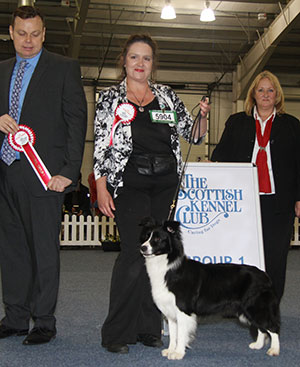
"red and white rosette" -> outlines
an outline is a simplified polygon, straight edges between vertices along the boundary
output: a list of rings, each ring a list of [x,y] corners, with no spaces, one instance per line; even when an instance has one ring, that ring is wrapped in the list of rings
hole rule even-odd
[[[116,129],[119,125],[121,123],[125,125],[129,125],[134,119],[137,113],[136,109],[132,104],[128,103],[122,103],[116,108],[115,113],[115,118],[112,127],[110,137],[110,141],[109,145],[112,146],[113,144],[113,140]]]
[[[43,186],[46,191],[47,189],[47,185],[51,178],[51,176],[49,172],[33,146],[35,142],[35,134],[32,129],[25,125],[19,125],[19,131],[13,135],[8,133],[8,141],[12,148],[17,151],[24,153],[36,174]]]

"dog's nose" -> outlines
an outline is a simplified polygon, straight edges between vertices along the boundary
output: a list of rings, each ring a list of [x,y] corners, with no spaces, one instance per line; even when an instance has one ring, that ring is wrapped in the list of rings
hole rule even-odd
[[[146,245],[142,245],[141,248],[141,252],[146,252],[147,250],[147,246]]]

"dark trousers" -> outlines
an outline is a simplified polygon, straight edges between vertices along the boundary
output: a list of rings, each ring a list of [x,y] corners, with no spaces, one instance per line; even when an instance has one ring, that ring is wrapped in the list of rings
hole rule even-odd
[[[0,245],[0,260],[2,284],[3,300],[5,307],[5,316],[1,322],[6,326],[19,329],[28,329],[30,318],[34,319],[35,327],[44,327],[52,330],[56,327],[54,314],[57,298],[59,279],[59,235],[61,224],[61,210],[63,199],[62,194],[46,197],[33,197],[27,190],[20,174],[20,162],[15,162],[8,168],[1,160],[0,165],[0,234],[1,238]]]
[[[284,287],[286,275],[286,268],[288,252],[290,245],[295,213],[293,208],[288,212],[278,212],[275,195],[261,195],[260,197],[262,220],[262,225],[264,248],[266,272],[270,277],[276,292],[280,300],[284,292]]]
[[[167,219],[170,205],[177,186],[178,177],[176,172],[163,176],[143,176],[132,170],[127,169],[124,174],[124,186],[115,200],[116,212],[116,220],[121,240],[121,251],[115,263],[111,281],[109,313],[102,328],[102,345],[119,343],[131,344],[136,343],[138,334],[148,333],[160,337],[161,333],[161,314],[154,304],[151,293],[150,283],[142,256],[139,249],[140,245],[139,240],[141,229],[139,223],[143,217],[151,216],[160,221]]]

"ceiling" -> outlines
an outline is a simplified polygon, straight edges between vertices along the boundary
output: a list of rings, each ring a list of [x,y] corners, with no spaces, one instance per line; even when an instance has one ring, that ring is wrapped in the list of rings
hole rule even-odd
[[[237,65],[242,63],[245,56],[256,43],[262,41],[262,37],[276,17],[280,16],[281,11],[290,5],[288,0],[238,0],[210,1],[211,8],[215,10],[216,21],[208,23],[200,22],[199,18],[205,2],[201,0],[170,0],[177,13],[176,19],[167,21],[160,18],[161,10],[165,0],[36,0],[35,5],[39,7],[45,15],[47,31],[45,45],[47,49],[61,54],[79,58],[81,66],[95,66],[101,70],[107,67],[114,67],[122,45],[129,35],[135,33],[148,33],[157,41],[159,48],[159,68],[163,70],[217,72],[223,75],[236,70]],[[298,14],[272,45],[272,50],[265,63],[266,68],[277,74],[299,75],[295,83],[300,82],[300,16]],[[8,27],[11,14],[18,4],[17,0],[0,0],[0,61],[14,55],[14,50],[8,35]],[[288,23],[289,14],[284,14],[284,20]]]

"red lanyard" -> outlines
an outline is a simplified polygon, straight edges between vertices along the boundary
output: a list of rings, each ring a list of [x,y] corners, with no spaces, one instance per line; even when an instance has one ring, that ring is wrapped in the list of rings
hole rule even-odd
[[[271,132],[272,124],[274,118],[274,114],[268,119],[265,127],[264,134],[262,135],[260,122],[256,118],[256,134],[259,147],[259,151],[258,151],[256,159],[256,163],[258,171],[259,187],[259,192],[270,193],[271,191],[271,186],[268,166],[267,163],[267,158],[266,147],[269,141]]]

